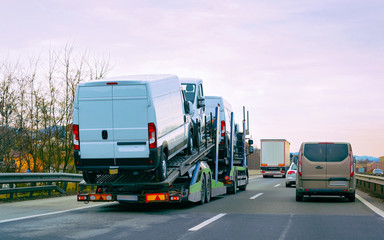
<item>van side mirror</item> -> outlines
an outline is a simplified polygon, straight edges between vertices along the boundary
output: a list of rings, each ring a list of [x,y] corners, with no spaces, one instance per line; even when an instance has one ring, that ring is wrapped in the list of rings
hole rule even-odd
[[[254,150],[253,146],[249,146],[249,152],[250,154],[254,152]]]
[[[249,145],[253,145],[253,140],[251,139],[248,140]]]
[[[197,108],[200,108],[205,107],[205,98],[200,98],[199,100],[198,98]]]

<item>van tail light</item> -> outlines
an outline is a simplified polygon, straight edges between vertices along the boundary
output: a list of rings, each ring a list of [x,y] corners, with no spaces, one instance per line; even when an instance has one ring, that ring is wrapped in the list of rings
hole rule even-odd
[[[148,123],[148,130],[149,144],[149,148],[152,149],[157,148],[157,142],[156,131],[156,127],[154,123]]]
[[[225,121],[221,121],[221,136],[225,136],[226,130]]]
[[[298,172],[299,176],[302,176],[302,154],[303,154],[301,149],[299,153],[298,166]]]
[[[74,150],[80,150],[79,132],[79,125],[73,125],[73,138],[74,146]]]
[[[354,175],[354,165],[353,154],[351,150],[350,155],[350,177],[353,177]]]

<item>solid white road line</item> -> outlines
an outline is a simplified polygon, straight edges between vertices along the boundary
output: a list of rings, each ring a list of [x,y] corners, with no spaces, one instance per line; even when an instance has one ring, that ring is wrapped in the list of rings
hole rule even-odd
[[[203,222],[198,225],[197,225],[194,227],[189,229],[189,231],[197,231],[202,228],[217,220],[226,215],[226,213],[221,213]]]
[[[360,196],[356,194],[356,198],[358,199],[364,204],[377,214],[384,218],[384,212],[370,203],[366,200]]]
[[[87,206],[73,209],[59,211],[46,213],[22,217],[10,219],[2,220],[0,220],[0,224],[3,223],[12,222],[22,220],[39,217],[52,215],[57,214],[59,214],[74,211],[90,208],[95,207],[107,205],[112,203],[114,202],[109,202],[107,203]]]
[[[263,193],[259,193],[255,195],[250,198],[251,199],[255,199],[260,196],[264,194]]]
[[[273,187],[277,187],[281,185],[280,184],[277,184]]]

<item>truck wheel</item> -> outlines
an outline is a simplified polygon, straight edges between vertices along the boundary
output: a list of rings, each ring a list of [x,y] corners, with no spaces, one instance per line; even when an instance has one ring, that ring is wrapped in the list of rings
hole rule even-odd
[[[83,177],[85,181],[86,182],[91,184],[96,183],[96,177],[97,177],[96,173],[92,173],[85,171],[83,171]]]
[[[194,137],[195,135],[194,140],[194,145],[196,148],[200,148],[199,147],[201,144],[201,131],[200,127],[196,127],[195,129],[194,127],[194,133],[195,131]]]
[[[234,177],[233,183],[231,188],[230,186],[230,190],[229,193],[234,194],[238,193],[237,192],[237,175],[235,172]]]
[[[211,199],[211,177],[212,176],[208,175],[207,183],[206,192],[206,203],[209,203]]]
[[[247,184],[244,185],[239,187],[239,190],[244,191],[246,191]]]
[[[192,155],[193,151],[193,139],[191,135],[192,135],[191,132],[189,132],[188,141],[187,147],[184,152],[186,156],[187,155]]]
[[[159,182],[160,182],[164,181],[167,177],[167,158],[164,152],[162,152],[161,157],[160,165],[157,170],[157,177]]]
[[[296,191],[296,201],[298,201],[298,202],[303,200],[303,195],[299,193]]]
[[[201,199],[199,203],[200,205],[204,205],[206,198],[206,184],[205,175],[202,176],[201,187]]]

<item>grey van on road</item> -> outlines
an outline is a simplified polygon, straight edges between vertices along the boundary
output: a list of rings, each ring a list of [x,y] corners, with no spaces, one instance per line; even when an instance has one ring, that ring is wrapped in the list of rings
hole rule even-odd
[[[304,195],[337,195],[346,197],[351,202],[355,201],[355,188],[356,184],[355,171],[355,167],[351,145],[350,143],[342,142],[305,142],[301,144],[299,154],[298,165],[298,169],[296,177],[296,201],[302,201]]]

